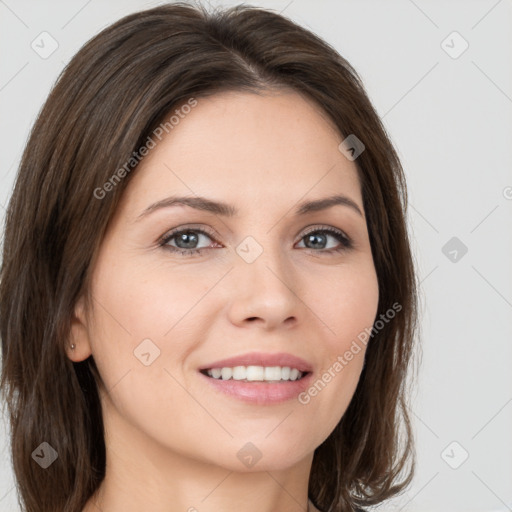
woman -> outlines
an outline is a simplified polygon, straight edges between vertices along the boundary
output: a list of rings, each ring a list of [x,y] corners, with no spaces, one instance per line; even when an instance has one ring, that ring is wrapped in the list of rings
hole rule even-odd
[[[416,281],[405,222],[406,190],[401,164],[353,68],[325,42],[281,16],[265,10],[241,6],[212,13],[183,4],[172,4],[133,14],[106,28],[83,47],[64,70],[37,119],[22,159],[7,215],[0,289],[0,330],[2,341],[2,389],[10,412],[13,464],[21,501],[27,511],[243,511],[247,512],[352,511],[385,501],[405,489],[413,477],[414,457],[405,381],[412,354],[416,317]]]

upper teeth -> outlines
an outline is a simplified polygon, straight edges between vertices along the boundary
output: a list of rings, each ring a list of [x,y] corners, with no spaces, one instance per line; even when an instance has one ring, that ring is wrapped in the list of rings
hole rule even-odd
[[[231,379],[236,380],[261,381],[297,380],[303,376],[302,372],[295,368],[274,366],[276,367],[250,366],[237,366],[235,367],[212,368],[207,370],[207,374],[211,377],[218,379],[227,380]]]

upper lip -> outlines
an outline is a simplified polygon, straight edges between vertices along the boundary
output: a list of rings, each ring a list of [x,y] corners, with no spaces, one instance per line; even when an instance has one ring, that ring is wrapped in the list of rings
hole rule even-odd
[[[241,366],[257,366],[270,367],[275,366],[295,368],[304,373],[312,371],[312,365],[303,359],[288,353],[266,353],[252,352],[229,358],[216,361],[203,366],[198,369],[203,370],[217,368]]]

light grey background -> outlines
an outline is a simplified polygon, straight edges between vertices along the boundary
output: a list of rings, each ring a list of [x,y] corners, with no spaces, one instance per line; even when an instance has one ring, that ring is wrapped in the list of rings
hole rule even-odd
[[[370,96],[400,154],[408,179],[410,199],[409,226],[421,281],[422,305],[421,317],[423,356],[420,377],[411,404],[418,446],[418,470],[413,484],[406,494],[378,509],[384,511],[486,512],[512,510],[512,374],[509,370],[512,352],[512,2],[504,0],[458,1],[336,1],[276,0],[251,3],[279,11],[313,30],[333,45],[360,73]],[[99,0],[33,1],[0,0],[0,98],[2,154],[0,161],[0,213],[3,218],[21,153],[36,115],[63,66],[90,37],[125,14],[161,3],[127,0],[103,2]],[[6,434],[0,430],[0,511],[18,511]],[[42,45],[40,34],[45,30],[59,43],[56,51],[44,60],[31,47],[31,43]],[[465,42],[452,32],[457,31],[470,47],[457,57]],[[452,237],[457,237],[456,246],[443,248]],[[469,249],[464,256],[460,250],[460,242]],[[466,454],[468,458],[456,469]]]

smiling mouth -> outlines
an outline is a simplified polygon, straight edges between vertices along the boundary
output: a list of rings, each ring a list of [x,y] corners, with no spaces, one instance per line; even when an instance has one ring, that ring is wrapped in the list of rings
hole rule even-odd
[[[292,367],[268,366],[236,366],[234,367],[229,367],[205,369],[200,371],[203,375],[214,379],[226,381],[229,380],[245,382],[266,382],[273,383],[294,381],[301,380],[311,372],[302,372],[297,369]]]

